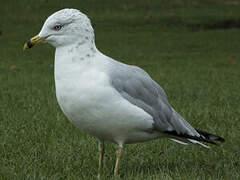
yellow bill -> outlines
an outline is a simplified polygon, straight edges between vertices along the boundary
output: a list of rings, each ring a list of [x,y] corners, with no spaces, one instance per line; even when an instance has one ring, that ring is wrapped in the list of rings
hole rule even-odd
[[[40,37],[37,35],[35,36],[29,40],[24,44],[23,50],[26,50],[31,48],[35,45],[45,40],[47,38],[41,37]]]

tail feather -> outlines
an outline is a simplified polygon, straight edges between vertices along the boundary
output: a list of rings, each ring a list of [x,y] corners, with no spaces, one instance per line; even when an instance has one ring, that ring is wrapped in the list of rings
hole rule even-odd
[[[171,140],[180,144],[185,145],[190,145],[187,143],[176,139],[170,138]]]
[[[210,148],[210,147],[204,144],[199,142],[200,141],[189,139],[187,140],[189,141],[193,144],[201,145],[202,146],[206,148]]]
[[[179,134],[175,131],[170,131],[164,132],[170,135],[171,139],[172,140],[179,143],[186,145],[189,143],[193,144],[197,144],[207,148],[209,148],[209,147],[199,142],[199,141],[208,143],[216,145],[218,145],[217,142],[217,141],[221,142],[225,142],[225,139],[219,136],[211,134],[207,132],[200,130],[195,130],[201,135],[199,136],[193,136],[186,134]]]
[[[202,146],[206,148],[210,148],[210,147],[204,144],[199,142],[199,141],[191,139],[183,139],[185,140],[181,139],[182,140],[170,138],[171,140],[183,145],[196,144]]]

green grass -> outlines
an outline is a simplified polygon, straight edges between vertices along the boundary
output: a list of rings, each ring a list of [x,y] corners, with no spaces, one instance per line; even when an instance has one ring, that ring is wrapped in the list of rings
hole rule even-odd
[[[137,180],[154,179],[239,179],[240,159],[240,126],[239,122],[240,108],[239,84],[240,70],[240,29],[203,29],[207,25],[213,25],[229,20],[239,21],[240,17],[239,11],[240,2],[236,0],[198,0],[194,1],[182,0],[141,1],[133,0],[115,1],[105,0],[100,3],[96,0],[80,1],[41,0],[37,1],[23,0],[19,1],[9,0],[0,3],[0,93],[0,179],[96,179],[98,160],[96,139],[81,132],[68,121],[61,111],[56,102],[53,72],[54,49],[48,45],[41,45],[27,52],[22,51],[23,43],[33,35],[38,33],[45,19],[53,12],[65,7],[73,7],[79,9],[88,14],[94,25],[97,46],[104,53],[123,62],[130,64],[135,64],[143,68],[164,88],[173,107],[195,127],[223,136],[227,142],[218,147],[213,147],[209,150],[196,146],[183,146],[165,139],[125,146],[120,172],[122,179],[133,179]],[[112,179],[116,146],[109,143],[106,147],[106,153],[103,179]],[[17,66],[14,70],[8,68],[12,66]],[[192,30],[193,25],[199,28]]]

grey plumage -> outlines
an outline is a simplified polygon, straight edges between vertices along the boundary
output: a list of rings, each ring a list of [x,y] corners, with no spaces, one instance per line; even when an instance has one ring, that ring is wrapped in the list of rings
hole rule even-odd
[[[170,137],[174,139],[183,140],[184,142],[188,142],[192,143],[196,141],[189,141],[189,139],[203,141],[208,142],[207,138],[199,133],[172,108],[167,99],[166,93],[164,91],[144,70],[136,66],[128,65],[118,62],[112,59],[110,62],[111,69],[110,67],[109,75],[112,86],[118,91],[122,97],[126,99],[131,103],[141,108],[146,112],[150,114],[153,118],[154,122],[152,131],[157,131],[165,134]]]

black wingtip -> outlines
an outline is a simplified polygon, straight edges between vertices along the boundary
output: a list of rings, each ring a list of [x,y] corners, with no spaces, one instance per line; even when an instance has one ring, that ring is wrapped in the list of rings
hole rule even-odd
[[[204,142],[209,143],[215,145],[219,145],[215,142],[217,141],[221,142],[225,142],[225,139],[219,136],[211,134],[207,132],[200,130],[196,130],[200,135],[200,137],[188,135],[189,134],[179,134],[175,131],[165,131],[164,133],[175,136],[180,138],[191,139]]]
[[[218,141],[222,143],[225,142],[225,139],[219,136],[212,134],[209,133],[201,130],[197,130],[198,133],[207,139],[211,141],[215,141],[213,142]]]

